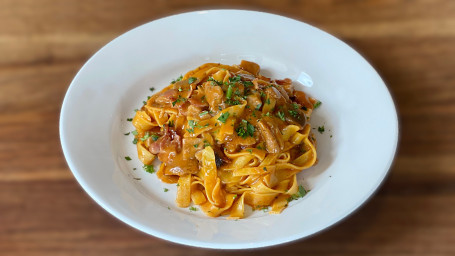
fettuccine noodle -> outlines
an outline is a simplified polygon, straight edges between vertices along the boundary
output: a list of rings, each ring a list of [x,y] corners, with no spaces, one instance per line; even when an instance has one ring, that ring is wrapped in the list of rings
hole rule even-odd
[[[189,72],[172,83],[166,88],[150,97],[142,108],[137,111],[133,119],[138,157],[145,165],[150,165],[157,156],[161,163],[157,175],[164,183],[178,183],[176,203],[179,207],[188,207],[192,204],[198,205],[205,214],[212,217],[224,215],[234,219],[243,218],[245,214],[245,204],[255,208],[271,207],[270,213],[281,213],[296,194],[301,194],[302,187],[297,184],[296,174],[314,165],[317,157],[314,138],[308,121],[317,101],[301,91],[294,90],[291,79],[275,80],[259,75],[260,67],[254,62],[242,61],[240,65],[233,66],[211,63],[205,64]]]

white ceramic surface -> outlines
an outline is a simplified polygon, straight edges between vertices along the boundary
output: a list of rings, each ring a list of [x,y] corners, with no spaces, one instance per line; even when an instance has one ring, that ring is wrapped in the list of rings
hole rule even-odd
[[[361,206],[377,189],[388,172],[396,150],[398,134],[397,116],[392,99],[384,83],[372,67],[354,50],[329,34],[296,20],[265,13],[235,10],[212,10],[180,14],[153,21],[130,31],[117,38],[101,49],[85,64],[71,83],[63,103],[60,120],[60,131],[62,147],[69,166],[79,183],[96,202],[120,220],[148,234],[177,243],[201,247],[233,249],[270,246],[309,236],[334,224]],[[206,217],[199,211],[194,212],[174,206],[176,186],[161,183],[154,174],[143,172],[130,136],[122,135],[134,129],[131,123],[126,121],[150,94],[149,87],[161,89],[178,76],[206,62],[218,62],[226,64],[238,64],[243,58],[261,64],[263,74],[277,78],[290,78],[297,81],[296,86],[322,101],[322,106],[314,112],[311,123],[315,127],[324,125],[326,131],[322,134],[317,132],[319,164],[298,174],[299,181],[311,190],[304,198],[294,201],[281,215],[269,215],[261,211],[250,212],[247,217],[238,221]],[[134,160],[126,161],[124,156],[129,156]]]

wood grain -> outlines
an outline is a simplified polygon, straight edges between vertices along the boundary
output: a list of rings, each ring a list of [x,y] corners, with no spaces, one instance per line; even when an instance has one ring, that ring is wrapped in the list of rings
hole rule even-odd
[[[419,255],[455,255],[455,0],[426,0],[406,1],[392,0],[342,1],[338,0],[304,1],[291,0],[279,1],[254,0],[248,1],[235,0],[228,2],[172,0],[174,1],[120,0],[104,1],[0,0],[0,133],[0,255],[254,255],[391,255],[396,256]],[[400,143],[396,159],[389,176],[379,192],[363,207],[343,222],[328,230],[306,240],[271,248],[246,251],[218,251],[186,247],[151,237],[127,226],[111,216],[89,198],[77,183],[68,168],[61,152],[58,130],[58,118],[63,97],[71,80],[85,61],[102,46],[125,31],[151,20],[184,11],[216,8],[237,8],[272,12],[305,21],[339,37],[355,48],[376,68],[387,84],[393,96],[399,113],[400,125]]]

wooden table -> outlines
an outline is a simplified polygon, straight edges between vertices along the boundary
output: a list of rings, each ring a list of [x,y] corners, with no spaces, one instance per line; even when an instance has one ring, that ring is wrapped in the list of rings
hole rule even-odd
[[[203,1],[149,1],[145,0],[105,1],[0,0],[0,255],[241,255],[447,255],[455,255],[455,1],[448,0],[424,1],[377,0],[373,1],[268,1],[264,0],[248,1],[232,0],[232,4]],[[73,77],[84,62],[103,45],[129,29],[160,17],[185,11],[212,8],[239,8],[265,11],[289,16],[317,26],[337,36],[351,45],[366,57],[384,78],[396,102],[400,120],[400,143],[395,163],[387,180],[381,189],[364,207],[335,227],[309,239],[281,246],[244,252],[217,251],[181,246],[152,237],[131,228],[117,220],[92,201],[77,183],[67,166],[60,147],[58,128],[60,107],[67,88]]]

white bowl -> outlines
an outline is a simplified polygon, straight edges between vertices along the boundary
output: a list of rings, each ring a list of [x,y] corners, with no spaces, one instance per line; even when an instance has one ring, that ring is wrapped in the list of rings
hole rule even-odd
[[[327,33],[301,22],[280,16],[258,12],[234,10],[212,10],[180,14],[153,21],[132,30],[115,39],[100,50],[83,66],[70,85],[63,103],[60,120],[60,131],[62,147],[69,166],[79,183],[94,200],[111,214],[129,225],[154,236],[174,242],[199,247],[233,249],[270,246],[306,237],[329,227],[347,216],[363,204],[381,184],[391,165],[397,145],[398,131],[397,114],[391,97],[384,83],[368,62],[347,45]],[[294,201],[279,216],[257,211],[238,221],[206,217],[199,211],[195,212],[175,207],[175,185],[162,184],[156,176],[142,170],[131,137],[123,134],[135,129],[127,120],[150,94],[150,86],[160,90],[176,77],[206,62],[218,62],[226,64],[238,64],[243,58],[261,64],[263,74],[276,78],[288,77],[297,81],[298,87],[324,103],[312,116],[312,127],[325,126],[324,134],[316,132],[319,164],[298,174],[299,181],[311,190],[304,198]],[[124,156],[129,156],[134,160],[126,161]]]

